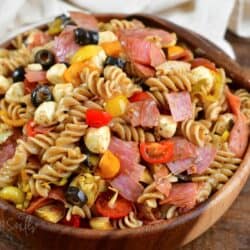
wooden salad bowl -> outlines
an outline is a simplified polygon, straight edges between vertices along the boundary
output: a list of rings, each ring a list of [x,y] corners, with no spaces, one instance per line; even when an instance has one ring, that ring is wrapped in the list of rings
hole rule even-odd
[[[91,229],[75,229],[71,227],[50,223],[33,216],[20,211],[13,206],[4,201],[0,200],[0,220],[1,242],[5,242],[7,247],[12,245],[13,249],[29,249],[42,250],[46,249],[61,250],[73,249],[100,250],[114,250],[118,249],[125,250],[140,250],[173,249],[184,245],[193,240],[203,233],[219,219],[232,204],[242,189],[248,178],[250,171],[250,146],[249,146],[241,165],[229,181],[217,192],[206,201],[191,211],[176,218],[157,224],[144,226],[140,228],[111,231],[99,231]],[[135,18],[140,20],[147,25],[175,32],[178,36],[179,40],[182,40],[192,48],[195,53],[212,60],[219,66],[225,68],[227,75],[232,79],[235,88],[245,88],[250,90],[250,74],[246,72],[234,61],[215,45],[198,34],[167,21],[151,15],[137,14],[128,16],[120,14],[97,14],[96,17],[100,20],[107,21],[113,18],[123,18],[130,19]],[[1,45],[6,47],[8,42]]]

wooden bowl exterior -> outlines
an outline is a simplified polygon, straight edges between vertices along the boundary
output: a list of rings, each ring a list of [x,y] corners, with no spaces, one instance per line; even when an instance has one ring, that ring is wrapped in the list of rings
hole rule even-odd
[[[120,248],[124,250],[142,250],[171,249],[182,246],[193,240],[204,232],[218,220],[231,205],[236,198],[243,187],[250,173],[250,146],[249,146],[242,164],[230,180],[217,192],[208,200],[190,212],[174,219],[161,223],[153,225],[149,225],[136,229],[129,229],[117,231],[100,231],[89,229],[75,229],[70,227],[49,223],[15,209],[13,206],[4,201],[0,201],[0,230],[5,233],[4,237],[7,244],[18,249],[33,249],[38,250],[51,249],[55,250],[80,249],[94,250],[98,249],[103,250],[115,250]],[[189,31],[172,23],[153,16],[139,14],[131,16],[109,14],[103,15],[95,15],[101,20],[106,21],[112,18],[136,18],[151,26],[162,28],[175,32],[183,40],[204,56],[213,60],[218,65],[224,68],[228,74],[238,86],[250,89],[250,76],[244,72],[237,63],[232,60],[222,51],[213,44],[192,31]]]

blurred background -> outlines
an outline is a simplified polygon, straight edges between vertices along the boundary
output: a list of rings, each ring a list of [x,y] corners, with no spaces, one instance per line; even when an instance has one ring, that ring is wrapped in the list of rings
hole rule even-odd
[[[70,9],[80,9],[92,12],[109,12],[132,13],[139,12],[156,14],[195,31],[201,34],[214,42],[223,49],[230,55],[234,57],[233,51],[230,45],[223,39],[227,29],[229,29],[237,35],[245,37],[250,37],[250,0],[162,0],[109,0],[30,0],[0,0],[0,37],[2,41],[10,32],[17,31],[18,27],[32,23],[50,17],[60,14]]]

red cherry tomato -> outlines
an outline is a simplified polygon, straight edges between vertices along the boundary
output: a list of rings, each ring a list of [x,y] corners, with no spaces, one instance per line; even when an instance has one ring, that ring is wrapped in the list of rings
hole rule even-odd
[[[48,127],[36,126],[33,120],[31,120],[33,119],[29,120],[26,126],[27,134],[28,136],[33,137],[37,134],[46,134],[50,132],[53,128],[54,127]]]
[[[91,127],[98,128],[106,125],[111,121],[112,117],[109,113],[100,110],[92,109],[88,109],[86,112],[86,123]]]
[[[26,78],[24,81],[24,90],[25,94],[29,94],[34,90],[37,85],[37,82],[29,82]]]
[[[61,224],[71,226],[77,228],[79,228],[81,224],[81,217],[77,215],[72,215],[71,218],[71,220],[69,221],[67,221],[65,217],[61,222]]]
[[[217,72],[217,70],[215,64],[209,60],[205,58],[197,58],[193,59],[191,63],[191,67],[194,68],[199,66],[203,66],[207,68],[216,72]]]
[[[127,200],[120,196],[119,195],[112,208],[109,206],[109,202],[113,195],[112,192],[103,192],[105,193],[101,193],[97,199],[96,204],[95,204],[97,212],[101,215],[105,217],[110,217],[108,218],[116,219],[121,218],[128,215],[131,210],[132,212],[132,206],[131,202]]]
[[[147,162],[153,164],[161,163],[165,163],[171,161],[173,157],[174,151],[174,146],[173,142],[169,141],[163,141],[161,142],[152,142],[140,143],[140,152],[143,159]]]
[[[147,100],[152,99],[152,97],[146,92],[137,92],[133,94],[129,99],[130,102],[135,102]]]

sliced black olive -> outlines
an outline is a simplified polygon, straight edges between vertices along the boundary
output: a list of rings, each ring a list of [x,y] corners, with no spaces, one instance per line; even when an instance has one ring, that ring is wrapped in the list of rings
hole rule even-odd
[[[188,175],[182,174],[176,175],[177,179],[178,177],[179,182],[190,182],[191,181],[191,177]]]
[[[48,50],[42,49],[44,50],[39,50],[35,55],[35,62],[41,64],[44,69],[46,70],[50,68],[54,63],[55,62],[55,58],[53,54]]]
[[[114,65],[119,67],[123,69],[125,67],[126,61],[121,58],[108,56],[105,61],[104,64],[104,66],[110,65]]]
[[[53,100],[53,97],[51,92],[48,86],[46,85],[39,85],[32,91],[31,96],[31,100],[33,105],[37,107],[38,106],[42,103],[46,101],[50,101]]]
[[[67,201],[68,202],[73,205],[75,205],[81,207],[87,203],[88,199],[85,193],[78,188],[73,186],[69,186],[66,191],[65,197]]]
[[[86,30],[82,28],[76,28],[74,31],[74,35],[76,43],[80,45],[94,44],[98,44],[99,39],[99,35],[98,32],[94,31]]]
[[[24,80],[25,76],[25,72],[24,67],[19,67],[15,69],[12,74],[13,82],[19,82]]]

